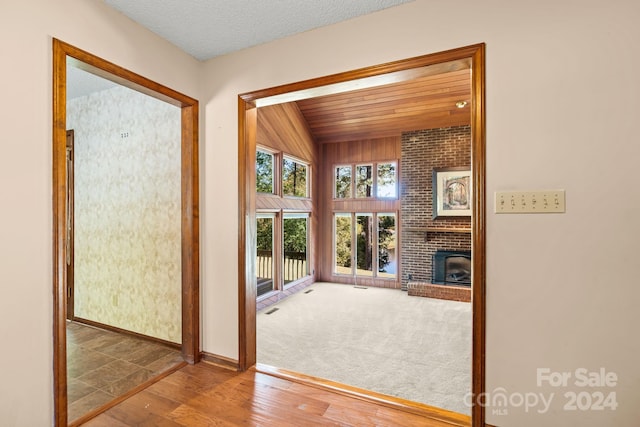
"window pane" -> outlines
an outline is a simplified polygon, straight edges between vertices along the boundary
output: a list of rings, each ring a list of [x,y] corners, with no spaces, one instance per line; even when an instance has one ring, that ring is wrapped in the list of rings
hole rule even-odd
[[[351,244],[352,240],[351,214],[344,215],[336,214],[335,219],[335,226],[334,247],[335,261],[334,272],[337,274],[352,274],[351,252],[352,250]]]
[[[307,217],[291,216],[285,215],[283,222],[283,242],[284,262],[283,267],[284,283],[286,284],[299,279],[308,275],[307,256]]]
[[[356,197],[361,198],[372,197],[372,165],[356,165]]]
[[[396,173],[396,162],[391,162],[389,163],[381,163],[377,165],[377,197],[384,198],[397,198]]]
[[[282,175],[283,189],[283,194],[288,196],[307,197],[307,166],[290,159],[284,158],[283,161],[283,171]]]
[[[257,296],[260,296],[274,289],[273,276],[273,217],[257,217],[257,260],[256,264],[257,274]]]
[[[356,219],[356,275],[369,276],[373,275],[372,263],[373,257],[373,218],[371,214],[357,214]]]
[[[338,166],[335,170],[335,198],[351,198],[351,186],[352,170],[351,166]]]
[[[256,153],[256,182],[257,192],[262,193],[273,193],[273,155],[270,153],[258,150]]]
[[[396,219],[395,214],[378,214],[378,277],[385,278],[395,278],[397,274],[396,229]]]

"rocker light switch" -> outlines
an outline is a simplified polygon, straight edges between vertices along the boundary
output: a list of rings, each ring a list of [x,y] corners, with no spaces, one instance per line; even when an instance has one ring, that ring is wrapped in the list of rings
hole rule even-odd
[[[497,191],[495,194],[495,213],[565,213],[565,190],[541,190],[539,191]]]

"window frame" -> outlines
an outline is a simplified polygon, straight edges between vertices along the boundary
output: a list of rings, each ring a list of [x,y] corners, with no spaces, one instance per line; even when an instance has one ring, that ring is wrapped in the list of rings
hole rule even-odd
[[[271,290],[262,295],[257,295],[257,288],[256,291],[256,297],[260,299],[265,297],[278,289],[278,283],[279,273],[277,265],[278,251],[276,244],[276,239],[278,231],[278,227],[277,223],[279,216],[276,212],[268,211],[256,211],[256,224],[259,219],[271,219],[271,266],[270,264],[272,287],[271,285]],[[256,262],[256,272],[258,274],[258,262]],[[256,245],[256,257],[258,249],[257,244]],[[256,280],[259,276],[256,274]],[[256,239],[257,237],[257,231],[256,233]]]
[[[400,179],[399,175],[400,169],[400,159],[392,159],[379,161],[354,163],[349,164],[341,163],[337,163],[332,166],[332,197],[334,201],[357,200],[363,201],[366,200],[386,200],[384,201],[397,200],[400,198],[400,190],[399,185]],[[386,164],[392,164],[395,166],[394,171],[394,196],[379,196],[379,165],[384,165]],[[371,196],[358,196],[358,167],[371,166]],[[337,168],[350,168],[351,177],[350,180],[350,188],[349,197],[338,197],[337,192]]]
[[[375,163],[375,198],[383,200],[397,200],[399,196],[399,182],[398,175],[399,169],[397,160],[391,160],[389,161],[380,161]],[[394,164],[394,181],[393,185],[394,189],[394,196],[382,196],[379,194],[380,182],[379,183],[380,177],[379,173],[380,169],[380,165],[384,165],[388,164]]]
[[[286,198],[307,199],[311,199],[311,185],[310,181],[311,173],[311,165],[307,162],[303,160],[287,154],[283,152],[281,157],[280,166],[281,164],[279,177],[281,192],[281,196]],[[305,166],[305,196],[298,196],[294,194],[285,194],[284,186],[285,176],[285,161],[291,161],[298,164]],[[294,190],[295,193],[295,187]]]
[[[354,191],[354,166],[351,164],[337,164],[333,166],[333,199],[338,200],[344,200],[353,199]],[[338,169],[346,169],[349,168],[349,187],[348,196],[344,197],[338,197],[337,191]]]
[[[375,215],[376,252],[376,258],[375,262],[376,270],[376,277],[381,279],[396,280],[398,279],[399,264],[398,259],[399,250],[398,243],[398,212],[377,212]],[[390,216],[394,217],[393,240],[395,247],[394,255],[395,269],[395,273],[380,272],[380,217],[384,217],[386,216]],[[388,276],[381,276],[380,273],[388,274]]]
[[[378,212],[374,211],[333,211],[332,241],[332,275],[342,277],[355,277],[365,279],[397,281],[400,276],[399,265],[397,262],[398,253],[398,235],[399,211],[382,211]],[[380,233],[379,224],[379,216],[394,216],[396,255],[396,271],[394,276],[381,276],[379,269],[379,237]],[[364,275],[358,274],[357,261],[357,233],[356,235],[357,219],[360,216],[367,216],[371,217],[372,225],[372,247],[371,274]],[[349,273],[342,273],[337,271],[337,217],[350,217],[350,226],[351,254],[350,258],[351,266]]]
[[[354,272],[353,239],[354,241],[353,226],[353,212],[334,212],[333,215],[332,240],[332,274],[339,276],[353,276]],[[338,271],[337,258],[337,221],[338,217],[349,218],[349,253],[350,273],[342,273]],[[344,269],[348,267],[340,267]]]
[[[256,146],[256,160],[255,165],[256,173],[256,195],[278,195],[279,191],[278,178],[280,174],[278,166],[279,162],[279,153],[273,150],[266,147],[260,146]],[[261,152],[270,155],[272,159],[272,173],[271,180],[272,192],[264,192],[258,191],[258,186],[257,188],[258,181],[257,164],[258,152]]]
[[[374,186],[376,181],[374,178],[375,162],[371,162],[369,163],[361,163],[355,164],[353,176],[354,176],[354,185],[353,198],[358,199],[370,199],[375,198],[375,194],[376,194]],[[370,189],[370,196],[365,196],[367,195],[361,196],[359,194],[359,169],[364,167],[369,167],[371,175],[369,179],[370,181],[369,187]]]
[[[305,211],[283,211],[281,218],[281,233],[280,240],[281,250],[280,263],[282,275],[280,282],[282,286],[281,290],[285,290],[294,285],[307,278],[311,275],[310,262],[309,258],[310,250],[310,226],[311,212]],[[285,280],[285,253],[286,253],[284,245],[285,233],[285,226],[284,224],[286,219],[298,219],[303,217],[306,221],[305,230],[305,274],[287,283]]]

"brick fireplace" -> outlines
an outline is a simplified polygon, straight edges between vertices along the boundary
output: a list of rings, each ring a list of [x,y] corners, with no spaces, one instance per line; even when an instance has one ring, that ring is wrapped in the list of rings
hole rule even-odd
[[[433,206],[432,175],[433,168],[470,167],[471,137],[470,126],[453,127],[406,132],[401,135],[401,231],[402,235],[401,256],[401,285],[410,295],[464,301],[471,301],[471,286],[467,284],[433,283],[433,256],[438,251],[457,251],[471,253],[471,217],[446,217],[432,218]]]

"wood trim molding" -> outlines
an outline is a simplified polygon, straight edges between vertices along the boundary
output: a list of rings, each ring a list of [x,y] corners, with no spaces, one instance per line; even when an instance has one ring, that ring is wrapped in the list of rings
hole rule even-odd
[[[485,392],[486,310],[486,190],[485,186],[486,168],[485,95],[485,44],[479,44],[472,55],[472,84],[471,117],[472,141],[471,153],[474,202],[472,221],[472,279],[473,283],[472,294],[472,322],[473,326],[472,345],[472,396],[477,397]],[[472,427],[482,427],[485,423],[485,406],[477,404],[474,397],[472,409]]]
[[[53,198],[52,202],[53,220],[52,240],[53,248],[53,297],[54,301],[53,336],[54,403],[54,424],[59,427],[67,426],[67,393],[66,344],[66,247],[66,180],[66,52],[63,44],[53,39],[53,149],[52,153],[53,169]]]
[[[398,409],[428,418],[437,419],[448,423],[454,426],[466,427],[470,425],[471,418],[469,416],[416,402],[366,390],[356,387],[338,383],[333,381],[323,379],[261,364],[257,364],[254,369],[258,372],[268,374],[280,378],[325,390],[331,391],[343,395],[374,403],[394,409]]]
[[[239,366],[239,362],[238,360],[222,356],[202,351],[201,354],[201,360],[216,366],[235,371],[240,371]]]
[[[179,350],[182,346],[177,343],[168,341],[158,338],[127,330],[117,327],[86,319],[74,316],[73,321],[79,323],[96,328],[114,332],[124,335],[128,335],[134,337],[159,344],[175,349]]]
[[[239,365],[241,370],[250,369],[256,362],[255,344],[256,338],[255,309],[255,291],[252,285],[252,275],[255,270],[255,261],[249,241],[255,234],[255,226],[251,218],[256,216],[252,208],[255,203],[254,188],[250,185],[251,151],[255,151],[255,137],[251,138],[250,128],[247,124],[249,114],[255,114],[256,101],[265,98],[388,73],[430,66],[446,71],[455,61],[468,63],[472,70],[472,88],[471,111],[472,141],[471,152],[474,188],[474,211],[472,227],[473,286],[472,301],[473,334],[472,343],[472,394],[476,397],[485,391],[485,319],[486,315],[485,290],[486,285],[485,268],[486,239],[485,184],[486,163],[485,154],[485,45],[482,43],[441,52],[294,83],[256,91],[239,95],[238,116],[238,136],[239,228],[238,235],[239,349]],[[485,427],[485,412],[482,406],[475,404],[472,408],[471,426]]]
[[[255,240],[256,233],[255,216],[255,174],[247,174],[247,165],[255,165],[255,157],[257,118],[257,110],[255,106],[238,98],[238,133],[239,137],[238,152],[238,190],[239,194],[238,225],[238,272],[239,352],[239,369],[243,371],[256,364],[256,304],[257,290],[252,284],[252,277],[255,272],[255,246],[250,243]]]
[[[52,235],[53,253],[53,326],[54,422],[56,426],[67,426],[66,313],[66,271],[65,267],[66,249],[66,236],[65,229],[67,213],[65,204],[66,190],[66,83],[67,59],[80,68],[181,108],[181,168],[182,214],[181,218],[182,282],[182,357],[189,363],[196,363],[200,360],[199,279],[199,218],[198,101],[80,49],[53,38],[53,127],[52,132],[53,156],[53,198],[52,203],[53,225]]]

